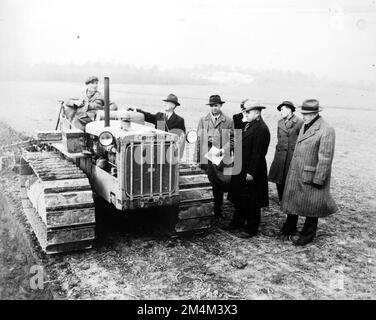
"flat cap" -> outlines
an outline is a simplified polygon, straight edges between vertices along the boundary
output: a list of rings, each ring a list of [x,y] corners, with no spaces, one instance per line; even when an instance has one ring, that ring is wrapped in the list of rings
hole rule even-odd
[[[94,76],[89,76],[85,81],[85,83],[86,85],[95,81],[99,82],[97,81],[99,81],[98,77]]]

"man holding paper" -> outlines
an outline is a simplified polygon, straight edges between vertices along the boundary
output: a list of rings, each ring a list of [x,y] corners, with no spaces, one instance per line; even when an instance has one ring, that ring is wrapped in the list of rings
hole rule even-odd
[[[208,177],[212,184],[215,203],[214,212],[216,216],[221,216],[221,208],[223,201],[223,187],[216,173],[223,171],[223,167],[232,163],[230,151],[233,146],[233,133],[234,127],[233,120],[221,111],[222,105],[226,102],[221,100],[220,95],[212,95],[209,99],[209,104],[210,109],[208,114],[200,119],[197,130],[198,138],[196,145],[196,161],[201,165],[199,166],[207,171]]]

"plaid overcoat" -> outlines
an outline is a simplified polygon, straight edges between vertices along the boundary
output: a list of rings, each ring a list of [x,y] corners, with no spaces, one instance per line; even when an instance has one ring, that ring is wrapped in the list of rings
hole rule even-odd
[[[337,211],[337,207],[330,193],[331,170],[335,146],[335,132],[333,128],[320,117],[304,134],[304,125],[300,130],[290,167],[286,180],[282,203],[282,209],[285,213],[309,217],[325,217]]]

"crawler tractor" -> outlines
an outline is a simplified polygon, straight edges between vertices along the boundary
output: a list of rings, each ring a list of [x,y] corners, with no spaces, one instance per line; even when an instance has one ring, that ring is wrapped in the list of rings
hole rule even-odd
[[[174,214],[173,230],[176,234],[209,228],[213,214],[213,201],[210,184],[204,172],[188,163],[180,164],[178,138],[175,134],[155,129],[144,124],[143,115],[135,112],[109,111],[109,79],[105,78],[104,98],[105,102],[103,121],[100,117],[86,125],[85,131],[74,128],[61,111],[57,127],[55,131],[39,131],[33,146],[23,148],[20,170],[24,182],[22,190],[24,210],[42,248],[48,254],[91,248],[95,237],[95,210],[94,197],[100,197],[115,209],[116,214],[135,214],[147,208],[158,208]]]

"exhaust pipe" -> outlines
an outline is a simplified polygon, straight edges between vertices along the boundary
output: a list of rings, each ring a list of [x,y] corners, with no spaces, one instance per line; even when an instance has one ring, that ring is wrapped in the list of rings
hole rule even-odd
[[[109,77],[104,77],[104,112],[105,116],[104,123],[104,127],[109,127],[110,125],[110,106],[109,108],[110,103],[109,88]]]

